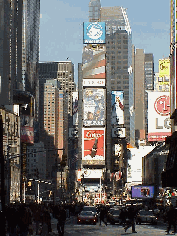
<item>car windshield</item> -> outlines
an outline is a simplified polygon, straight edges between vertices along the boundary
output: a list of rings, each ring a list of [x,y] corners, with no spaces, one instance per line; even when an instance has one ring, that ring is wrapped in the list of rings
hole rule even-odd
[[[89,211],[96,212],[97,211],[95,207],[85,207],[84,206],[83,211]]]
[[[113,210],[112,213],[113,214],[115,215],[120,214],[120,210]]]
[[[140,211],[140,215],[153,215],[153,213],[149,211]]]
[[[82,215],[93,215],[93,212],[91,211],[83,211],[79,214]]]

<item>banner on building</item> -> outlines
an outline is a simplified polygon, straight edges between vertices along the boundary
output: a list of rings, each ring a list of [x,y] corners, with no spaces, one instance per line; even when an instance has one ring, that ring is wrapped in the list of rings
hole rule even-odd
[[[82,131],[83,142],[82,143],[82,164],[85,165],[104,165],[105,163],[105,129],[103,128],[83,128]]]
[[[78,92],[74,92],[72,93],[73,101],[73,125],[78,125]]]
[[[104,44],[105,42],[105,22],[84,22],[83,25],[83,43],[86,44]]]
[[[165,141],[165,137],[171,135],[170,113],[170,96],[169,92],[148,92],[148,141]]]
[[[124,95],[123,91],[113,91],[111,92],[112,110],[111,124],[124,124]]]
[[[104,89],[92,88],[88,88],[83,90],[83,104],[84,116],[83,125],[86,126],[101,126],[105,125],[105,102],[105,91]]]

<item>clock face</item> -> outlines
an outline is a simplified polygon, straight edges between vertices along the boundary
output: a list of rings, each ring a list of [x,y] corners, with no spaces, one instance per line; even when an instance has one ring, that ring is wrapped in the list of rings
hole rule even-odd
[[[159,115],[164,116],[168,116],[170,113],[170,97],[165,95],[158,97],[155,102],[154,105],[155,110]]]

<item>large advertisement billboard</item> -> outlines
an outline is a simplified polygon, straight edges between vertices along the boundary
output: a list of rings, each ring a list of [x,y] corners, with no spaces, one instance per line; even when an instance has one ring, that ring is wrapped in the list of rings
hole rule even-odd
[[[82,143],[82,164],[85,165],[105,165],[105,129],[103,128],[83,128],[82,131],[83,142]]]
[[[111,94],[112,110],[111,124],[124,124],[124,104],[123,106],[124,100],[124,95],[123,91],[112,91]]]
[[[86,44],[104,44],[105,42],[105,22],[84,22],[83,25],[83,43]]]
[[[84,47],[82,55],[82,65],[83,79],[105,79],[106,77],[106,49],[105,47],[97,49],[97,50],[94,48],[86,46],[87,47]]]
[[[78,125],[78,92],[74,92],[72,93],[73,101],[73,125]]]
[[[26,143],[28,143],[33,144],[34,142],[34,130],[33,121],[33,117],[25,115],[21,115],[21,142]]]
[[[141,199],[153,198],[154,196],[154,186],[132,186],[131,189],[131,198],[143,198]]]
[[[171,135],[170,113],[170,93],[168,92],[148,92],[148,141],[165,141],[165,137]]]
[[[105,102],[105,89],[92,88],[88,88],[83,90],[83,106],[84,116],[83,125],[86,126],[101,126],[105,125]]]

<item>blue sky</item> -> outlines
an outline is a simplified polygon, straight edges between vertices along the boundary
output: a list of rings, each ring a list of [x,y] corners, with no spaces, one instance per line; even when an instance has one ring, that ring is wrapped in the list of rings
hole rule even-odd
[[[40,61],[65,61],[67,57],[75,64],[75,80],[77,83],[77,64],[82,61],[82,56],[83,38],[82,34],[83,30],[82,25],[84,21],[88,21],[88,5],[91,0],[67,0],[63,1],[59,0],[41,0],[40,7],[41,18],[40,19]],[[155,72],[158,72],[158,60],[164,57],[169,57],[170,29],[170,0],[161,1],[157,0],[141,1],[143,0],[101,0],[101,7],[116,6],[121,6],[127,9],[127,13],[132,31],[132,42],[137,48],[144,49],[145,53],[154,53],[154,58]]]

